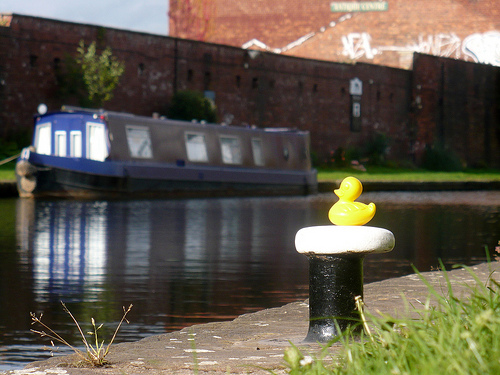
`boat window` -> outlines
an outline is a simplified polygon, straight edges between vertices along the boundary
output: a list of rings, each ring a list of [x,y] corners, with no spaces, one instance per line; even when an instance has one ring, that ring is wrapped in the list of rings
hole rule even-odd
[[[40,154],[51,155],[51,123],[44,123],[36,125],[35,140],[35,148],[37,153]]]
[[[284,147],[283,148],[283,156],[286,161],[288,161],[290,156],[290,152],[288,147],[286,146]]]
[[[225,137],[220,137],[221,149],[223,163],[228,164],[241,164],[242,160],[241,149],[239,139],[235,137],[227,137],[223,136]]]
[[[262,148],[262,143],[261,139],[255,138],[251,140],[254,164],[258,166],[264,166],[264,158]]]
[[[126,129],[127,141],[129,149],[130,156],[134,158],[138,158],[149,159],[153,157],[152,145],[151,140],[149,128],[145,127],[135,126],[127,126]]]
[[[190,161],[203,162],[208,162],[208,156],[206,147],[205,136],[204,134],[194,133],[186,133],[186,144],[187,156]]]
[[[108,154],[107,144],[106,139],[105,128],[104,124],[99,123],[95,123],[87,122],[87,158],[90,159],[100,161],[104,161]]]
[[[66,156],[67,144],[66,139],[66,135],[67,137],[66,131],[56,131],[55,134],[55,156],[67,157]]]
[[[81,131],[71,131],[70,134],[70,156],[78,158],[82,157],[82,135]]]

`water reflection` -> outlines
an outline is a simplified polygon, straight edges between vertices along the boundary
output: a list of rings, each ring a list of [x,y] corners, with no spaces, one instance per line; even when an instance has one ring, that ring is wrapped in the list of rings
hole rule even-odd
[[[195,323],[232,318],[243,313],[307,298],[308,290],[307,259],[294,250],[294,235],[303,226],[328,224],[327,213],[335,199],[332,193],[309,197],[210,199],[142,201],[56,201],[12,200],[3,210],[3,225],[0,229],[0,239],[17,236],[16,243],[3,239],[0,287],[0,349],[0,363],[19,364],[45,356],[31,347],[34,338],[29,332],[29,311],[41,312],[57,331],[78,341],[72,325],[59,306],[62,299],[79,320],[88,322],[92,316],[112,329],[121,316],[121,307],[135,304],[129,319],[133,324],[122,327],[119,340],[135,340]],[[368,256],[365,261],[365,281],[369,282],[412,272],[411,262],[423,271],[438,265],[437,258],[443,258],[446,264],[478,262],[485,258],[484,246],[493,249],[500,239],[500,192],[463,193],[368,193],[362,197],[377,204],[377,214],[370,225],[388,228],[396,235],[396,247],[391,253]],[[16,223],[11,235],[3,230],[13,226],[14,219]]]
[[[78,203],[70,203],[62,206],[53,203],[39,206],[35,214],[33,201],[25,200],[19,200],[21,218],[31,218],[36,216],[34,223],[20,223],[19,227],[33,227],[33,243],[32,248],[33,276],[35,297],[37,302],[46,302],[54,295],[58,300],[61,295],[71,298],[73,294],[80,294],[85,290],[92,290],[86,296],[89,302],[97,301],[105,279],[107,222],[105,216],[107,205],[106,201],[95,204],[85,205]],[[26,238],[22,238],[20,242],[27,244]]]

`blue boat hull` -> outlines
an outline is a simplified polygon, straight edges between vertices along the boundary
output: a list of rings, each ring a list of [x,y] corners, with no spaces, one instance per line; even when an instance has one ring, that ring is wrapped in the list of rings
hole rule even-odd
[[[106,161],[102,162],[84,159],[66,158],[37,154],[32,152],[27,159],[18,160],[17,169],[18,190],[21,197],[53,197],[94,199],[107,198],[148,198],[171,197],[212,196],[291,195],[297,195],[315,193],[317,190],[315,170],[307,172],[244,168],[227,168],[204,166],[169,165],[158,163],[143,163]]]

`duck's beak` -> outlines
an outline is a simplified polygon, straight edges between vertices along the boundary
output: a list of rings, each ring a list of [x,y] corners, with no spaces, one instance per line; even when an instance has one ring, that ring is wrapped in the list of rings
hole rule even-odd
[[[339,189],[334,190],[334,192],[339,198],[343,196],[344,195],[344,191],[343,190],[339,188]]]

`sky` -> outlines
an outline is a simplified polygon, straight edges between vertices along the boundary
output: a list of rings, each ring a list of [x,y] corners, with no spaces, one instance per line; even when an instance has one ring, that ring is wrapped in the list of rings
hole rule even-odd
[[[168,35],[168,19],[167,12],[169,0],[0,0],[0,13],[13,13],[36,16],[66,21],[110,27],[128,30],[164,35]]]

